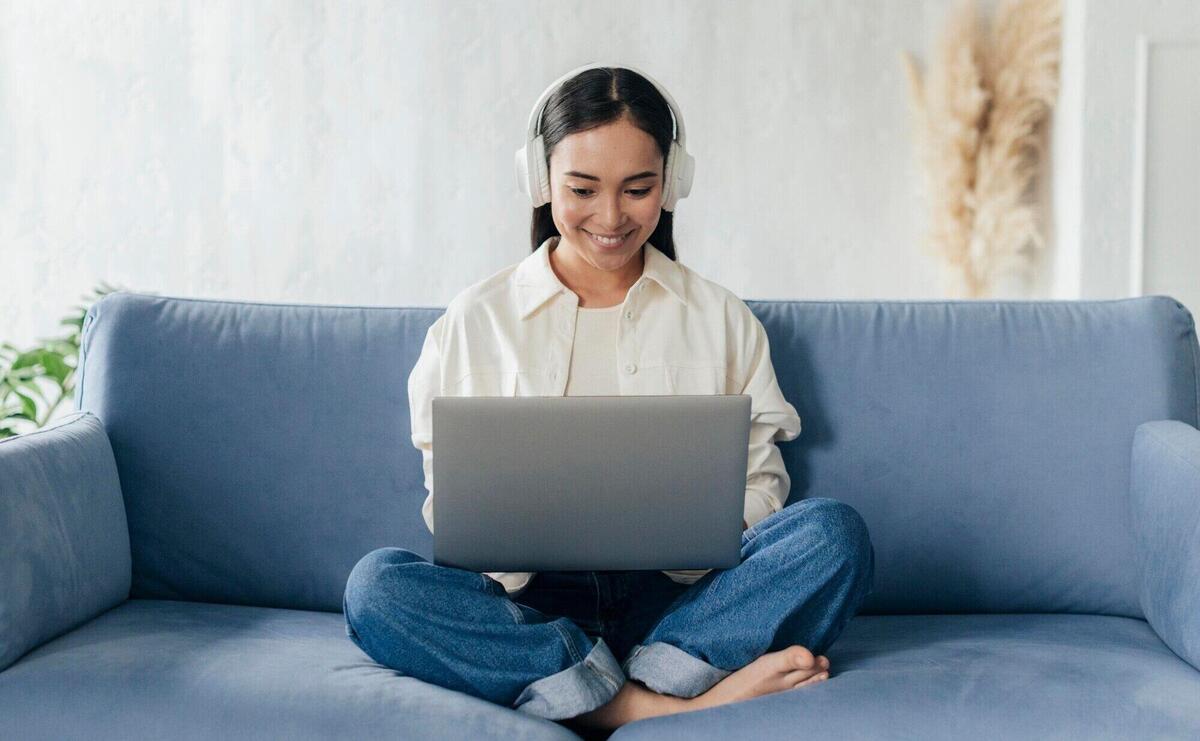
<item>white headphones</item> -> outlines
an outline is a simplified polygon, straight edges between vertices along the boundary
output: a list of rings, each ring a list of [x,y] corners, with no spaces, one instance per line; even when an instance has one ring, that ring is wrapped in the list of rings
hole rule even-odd
[[[527,127],[526,144],[514,154],[519,188],[529,198],[535,208],[551,202],[550,181],[543,137],[538,129],[544,106],[552,94],[565,81],[586,70],[617,65],[589,64],[571,71],[559,78],[544,91],[532,109]],[[619,65],[639,74],[651,82],[668,102],[674,118],[676,132],[665,160],[661,208],[673,212],[677,201],[690,193],[694,172],[694,158],[685,150],[686,136],[682,114],[670,94],[647,74],[628,65]]]

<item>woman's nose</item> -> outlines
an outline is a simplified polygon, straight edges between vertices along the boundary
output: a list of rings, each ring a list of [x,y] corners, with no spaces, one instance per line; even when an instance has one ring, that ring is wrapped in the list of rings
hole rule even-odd
[[[619,229],[623,223],[622,214],[622,207],[619,193],[617,196],[608,198],[604,202],[601,210],[602,222],[607,233],[612,233]]]

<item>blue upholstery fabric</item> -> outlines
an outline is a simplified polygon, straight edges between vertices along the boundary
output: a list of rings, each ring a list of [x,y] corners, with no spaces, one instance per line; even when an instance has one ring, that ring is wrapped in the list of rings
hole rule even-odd
[[[1030,614],[861,616],[852,621],[828,654],[832,674],[825,682],[698,712],[648,719],[624,726],[612,736],[613,741],[645,739],[837,739],[841,740],[918,739],[925,741],[988,741],[992,739],[1196,739],[1200,730],[1200,673],[1174,655],[1142,620],[1108,616]]]
[[[1193,666],[1200,670],[1200,430],[1178,421],[1163,420],[1143,424],[1136,429],[1132,452],[1131,519],[1139,550],[1140,594],[1141,605],[1147,619],[1168,646]]]
[[[1151,419],[1200,423],[1196,330],[1190,312],[1168,296],[1106,301],[746,301],[767,329],[779,385],[801,415],[805,429],[797,440],[779,444],[792,478],[791,500],[819,496],[841,499],[863,514],[878,553],[875,590],[862,609],[865,614],[939,612],[1078,612],[1141,617],[1134,543],[1128,520],[1129,455],[1136,426]],[[419,512],[425,494],[419,453],[411,444],[406,382],[428,328],[444,309],[278,305],[180,299],[116,293],[93,305],[84,339],[84,375],[80,405],[102,417],[112,441],[127,505],[133,561],[133,596],[337,611],[348,572],[362,555],[382,546],[401,546],[430,558],[432,544]]]
[[[100,421],[90,413],[74,412],[37,431],[0,441],[0,672],[32,648],[83,623],[127,598],[130,586],[129,540],[114,456]]]
[[[566,727],[396,674],[374,663],[346,638],[340,614],[152,600],[131,600],[73,632],[34,651],[0,677],[0,738],[242,738],[429,738],[572,738]],[[1185,738],[1200,728],[1200,674],[1173,654],[1142,620],[1105,616],[1055,615],[923,615],[919,616],[861,616],[853,621],[828,653],[833,671],[827,682],[717,708],[625,725],[612,738],[728,739],[733,738],[943,739],[1044,738],[1082,739]]]
[[[1128,519],[1130,449],[1135,428],[1144,421],[1171,419],[1195,425],[1200,412],[1199,351],[1192,314],[1176,300],[1162,296],[1106,301],[887,301],[749,302],[766,326],[782,392],[796,407],[804,426],[799,439],[779,445],[792,478],[792,498],[832,497],[852,505],[866,520],[878,555],[875,588],[862,613],[984,612],[1073,612],[1140,617],[1134,545]]]
[[[79,408],[94,410],[105,421],[123,483],[133,558],[131,597],[152,597],[340,612],[346,577],[359,558],[378,547],[401,544],[430,557],[433,543],[419,511],[425,495],[420,455],[411,443],[406,383],[427,329],[444,310],[291,306],[179,299],[112,293],[91,306],[85,326]]]
[[[374,663],[347,638],[342,614],[155,600],[130,600],[73,632],[37,649],[0,676],[0,739],[205,739],[324,739],[576,739],[564,726],[409,678]]]

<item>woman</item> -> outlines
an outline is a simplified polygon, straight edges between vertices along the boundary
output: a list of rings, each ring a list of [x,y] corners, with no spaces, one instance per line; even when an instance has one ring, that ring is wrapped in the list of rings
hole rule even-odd
[[[373,659],[403,673],[546,718],[611,730],[631,720],[713,706],[817,683],[828,677],[827,650],[871,590],[875,554],[862,518],[850,506],[830,498],[812,498],[784,507],[791,483],[775,441],[798,437],[800,418],[778,389],[762,324],[735,294],[677,262],[672,233],[673,207],[690,188],[691,162],[684,148],[683,119],[665,91],[632,69],[589,66],[557,80],[533,107],[527,148],[518,152],[518,175],[534,205],[531,255],[460,292],[431,327],[408,383],[414,445],[422,450],[427,497],[421,512],[433,532],[431,399],[439,395],[750,394],[752,419],[741,562],[736,568],[697,571],[475,572],[434,565],[404,548],[381,548],[363,557],[349,576],[344,603],[348,635]],[[680,132],[673,141],[672,112]]]

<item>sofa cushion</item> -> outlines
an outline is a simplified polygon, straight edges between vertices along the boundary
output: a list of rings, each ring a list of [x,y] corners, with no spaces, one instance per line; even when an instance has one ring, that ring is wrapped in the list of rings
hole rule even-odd
[[[373,662],[346,637],[342,614],[134,599],[34,651],[0,675],[0,738],[482,738],[574,738],[567,727],[400,675]],[[919,616],[858,616],[828,652],[834,673],[825,683],[702,711],[641,721],[622,727],[613,738],[916,738],[1185,738],[1200,729],[1200,674],[1172,653],[1142,620],[1104,616],[1062,615],[923,615]]]
[[[1172,419],[1200,427],[1200,349],[1191,312],[1172,297],[1149,296],[1116,300],[1060,301],[809,301],[750,302],[766,328],[782,392],[802,417],[803,433],[779,447],[792,479],[792,499],[829,496],[853,506],[867,523],[877,555],[875,587],[860,611],[866,614],[970,613],[1083,613],[1142,618],[1135,542],[1129,522],[1130,453],[1135,429],[1144,421]]]
[[[130,550],[125,514],[113,453],[101,421],[89,412],[74,412],[32,432],[0,440],[0,672],[32,648],[87,621],[126,599],[130,588]]]
[[[559,724],[402,676],[372,661],[348,639],[342,614],[171,601],[131,600],[32,652],[0,675],[0,739],[116,739],[139,738],[202,739],[280,739],[481,738],[570,739],[578,737]]]
[[[974,740],[997,739],[1200,739],[1200,673],[1170,651],[1143,620],[1109,616],[1031,614],[862,616],[854,618],[828,653],[832,675],[825,682],[726,706],[626,725],[613,735],[612,740],[761,738]]]

